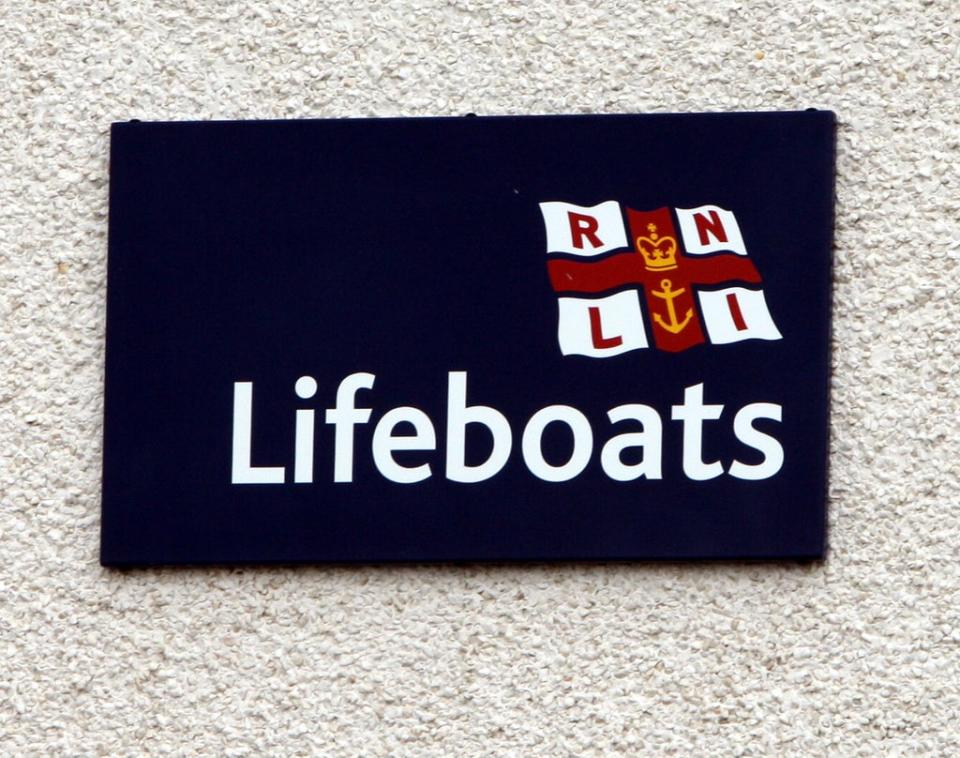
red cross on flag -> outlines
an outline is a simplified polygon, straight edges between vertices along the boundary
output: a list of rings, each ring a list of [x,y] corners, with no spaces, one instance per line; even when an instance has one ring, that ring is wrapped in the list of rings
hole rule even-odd
[[[782,338],[767,307],[759,273],[750,259],[734,213],[715,205],[647,211],[626,210],[627,224],[618,201],[610,200],[588,207],[557,201],[540,203],[546,230],[549,275],[555,291],[560,294],[558,338],[562,353],[608,357],[649,346],[648,332],[657,348],[673,353],[704,343],[726,344],[749,339],[777,340]],[[646,304],[646,324],[640,302],[642,297]]]

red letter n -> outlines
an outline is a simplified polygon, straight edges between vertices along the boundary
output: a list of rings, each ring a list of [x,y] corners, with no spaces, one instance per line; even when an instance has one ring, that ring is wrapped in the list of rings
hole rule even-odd
[[[710,244],[707,235],[709,233],[714,237],[717,242],[726,243],[728,239],[721,220],[716,210],[709,210],[710,221],[701,213],[694,214],[694,220],[699,234],[700,244],[705,246]]]
[[[583,249],[583,238],[586,237],[593,248],[601,247],[603,244],[596,233],[599,225],[598,221],[594,217],[572,212],[568,212],[571,234],[572,245],[576,248]]]

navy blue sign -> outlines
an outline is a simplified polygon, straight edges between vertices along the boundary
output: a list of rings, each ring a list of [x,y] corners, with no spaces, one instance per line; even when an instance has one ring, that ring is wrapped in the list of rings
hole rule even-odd
[[[812,111],[764,114],[454,118],[224,123],[123,123],[112,130],[102,547],[104,565],[253,562],[817,558],[824,552],[834,153],[834,114]]]

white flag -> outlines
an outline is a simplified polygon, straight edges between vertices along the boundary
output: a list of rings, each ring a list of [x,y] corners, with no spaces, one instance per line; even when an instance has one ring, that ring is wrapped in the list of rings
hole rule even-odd
[[[558,337],[562,355],[574,354],[595,357],[609,357],[648,346],[637,290],[629,290],[601,298],[582,298],[560,297]]]
[[[713,205],[706,205],[689,209],[675,208],[686,252],[695,255],[719,252],[730,252],[740,255],[748,255],[736,219],[732,212]]]
[[[628,246],[627,236],[619,203],[613,199],[591,207],[584,207],[559,201],[541,202],[540,206],[546,229],[548,253],[560,252],[583,256],[593,256]]]
[[[713,344],[725,344],[749,339],[780,340],[782,336],[773,321],[766,304],[763,290],[752,290],[741,287],[730,287],[718,290],[698,292],[700,306],[710,340]]]

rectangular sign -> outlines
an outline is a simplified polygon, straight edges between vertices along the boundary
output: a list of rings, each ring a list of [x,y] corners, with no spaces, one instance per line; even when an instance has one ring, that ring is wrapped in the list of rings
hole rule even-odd
[[[835,124],[832,112],[519,117],[114,124],[112,134],[101,562],[107,565],[279,562],[819,558],[824,552]]]

